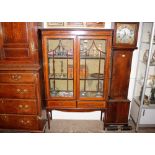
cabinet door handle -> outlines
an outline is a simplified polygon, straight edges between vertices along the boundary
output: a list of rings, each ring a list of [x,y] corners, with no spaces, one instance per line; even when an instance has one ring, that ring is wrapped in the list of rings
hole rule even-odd
[[[16,81],[20,80],[22,76],[17,74],[13,74],[15,75],[11,75],[11,79],[15,80]]]
[[[143,117],[145,114],[145,110],[143,110]]]

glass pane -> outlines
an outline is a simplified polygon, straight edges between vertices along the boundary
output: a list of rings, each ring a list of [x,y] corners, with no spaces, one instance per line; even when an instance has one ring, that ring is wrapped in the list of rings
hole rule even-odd
[[[104,75],[104,71],[106,52],[105,47],[106,41],[104,40],[89,40],[83,39],[81,40],[80,41],[80,96],[83,97],[103,97],[103,91]]]
[[[49,79],[50,83],[49,84],[50,88],[50,92],[51,96],[62,97],[72,97],[73,95],[73,85],[74,81],[73,72],[73,39],[49,39],[48,42],[48,49],[49,75]]]
[[[149,52],[151,37],[153,23],[143,23],[142,28],[142,33],[140,47],[140,52],[139,56],[138,69],[136,81],[135,91],[134,98],[136,102],[140,105],[140,103],[142,98],[142,94],[143,90],[145,93],[144,94],[144,104],[145,104],[149,103],[147,101],[150,95],[147,93],[149,92],[147,86],[145,92],[143,89],[144,87],[144,79],[146,75],[147,65],[148,60]]]

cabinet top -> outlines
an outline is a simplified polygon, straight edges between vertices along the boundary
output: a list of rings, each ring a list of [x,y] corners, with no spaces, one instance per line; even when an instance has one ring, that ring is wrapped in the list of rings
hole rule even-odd
[[[43,35],[57,35],[55,34],[60,35],[64,34],[69,35],[105,35],[112,36],[113,32],[113,29],[95,29],[79,28],[43,28],[38,30],[41,31],[42,36]]]

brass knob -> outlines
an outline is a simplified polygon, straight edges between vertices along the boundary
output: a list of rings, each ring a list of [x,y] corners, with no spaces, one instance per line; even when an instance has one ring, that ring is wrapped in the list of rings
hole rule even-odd
[[[26,89],[23,90],[24,94],[25,93],[29,91]]]
[[[29,105],[25,105],[24,108],[27,109],[29,108]]]
[[[11,75],[11,78],[16,81],[20,80],[22,76],[17,74],[13,74],[15,75]]]
[[[19,89],[15,90],[19,93],[21,92],[21,89]]]
[[[127,56],[124,54],[122,54],[123,59],[125,57]]]
[[[23,105],[21,105],[17,106],[21,109],[23,108]]]

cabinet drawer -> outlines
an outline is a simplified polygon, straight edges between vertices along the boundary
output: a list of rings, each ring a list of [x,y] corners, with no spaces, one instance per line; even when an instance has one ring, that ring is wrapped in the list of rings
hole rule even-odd
[[[4,115],[0,115],[0,128],[16,129],[21,129],[36,130],[38,129],[38,121],[37,116],[32,116],[20,115],[22,116],[18,115],[10,115],[2,114]]]
[[[24,99],[28,98],[32,99],[36,98],[35,91],[35,86],[30,84],[24,85],[25,84],[20,85],[16,85],[2,84],[1,82],[0,87],[0,98],[16,98],[14,99],[19,98]]]
[[[103,102],[99,101],[80,101],[77,103],[77,107],[80,108],[91,108],[89,109],[93,108],[91,109],[98,108],[106,108],[106,102],[101,101]]]
[[[13,114],[37,114],[37,112],[36,101],[34,100],[6,100],[0,99],[0,113]]]
[[[33,73],[0,73],[0,82],[4,83],[8,82],[6,83],[17,83],[21,82],[32,83],[35,81],[35,77]]]
[[[47,106],[47,107],[54,108],[76,108],[76,101],[48,101]]]

